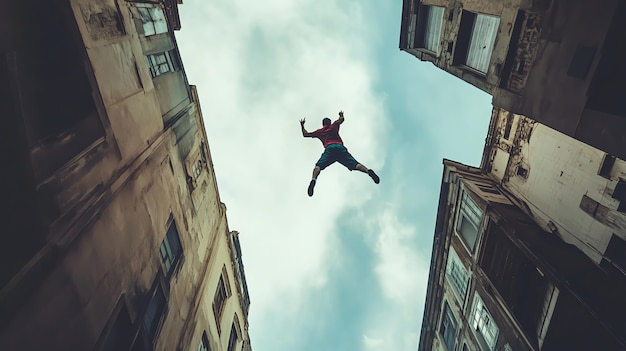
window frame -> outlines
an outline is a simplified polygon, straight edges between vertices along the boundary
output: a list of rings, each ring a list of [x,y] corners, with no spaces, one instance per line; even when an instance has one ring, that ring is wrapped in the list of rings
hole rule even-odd
[[[139,331],[134,322],[133,321],[128,304],[124,293],[118,300],[98,340],[94,349],[95,350],[104,351],[111,350],[106,348],[107,344],[115,329],[118,324],[119,317],[124,317],[124,313],[128,319],[128,333],[129,337],[127,350],[131,350],[138,340]]]
[[[474,301],[471,312],[470,319],[470,324],[471,328],[482,342],[491,350],[494,350],[497,344],[500,333],[499,328],[492,315],[487,308],[484,302],[477,291],[474,296]]]
[[[162,272],[160,271],[155,279],[155,282],[148,295],[149,298],[141,315],[140,320],[141,329],[150,343],[154,344],[159,335],[166,316],[168,311],[169,301],[168,291],[162,281]],[[146,319],[147,313],[150,309],[150,307],[155,300],[159,292],[160,292],[163,297],[163,305],[157,307],[157,309],[150,326],[146,326]]]
[[[416,49],[438,56],[442,46],[441,41],[445,19],[446,8],[442,6],[419,4],[416,8],[416,13],[412,13],[409,20],[408,43],[409,48]],[[433,42],[429,44],[430,33],[434,34],[438,32],[438,35],[432,35]],[[439,24],[439,28],[434,28],[433,24]],[[438,17],[441,17],[440,22]],[[436,45],[433,48],[432,44]]]
[[[457,297],[462,306],[464,306],[465,301],[469,287],[470,279],[470,273],[464,265],[456,252],[452,246],[449,248],[448,261],[446,267],[446,275],[450,283],[453,288],[454,293]],[[464,288],[456,283],[461,283],[464,278]],[[455,275],[454,272],[458,272],[462,276]]]
[[[141,33],[146,37],[167,33],[169,33],[169,26],[166,13],[162,7],[158,5],[146,3],[136,3],[135,6],[137,10],[137,26],[141,24]],[[150,31],[146,31],[146,29],[151,29]]]
[[[460,197],[455,224],[455,233],[460,236],[463,242],[468,248],[470,253],[476,252],[477,247],[486,214],[483,208],[479,206],[470,194],[470,192],[466,187],[462,187]],[[476,229],[475,239],[473,243],[469,243],[462,231],[463,219],[466,219],[469,224]],[[470,213],[470,208],[473,204],[474,209],[479,211],[479,213]],[[471,218],[472,214],[477,218]],[[463,206],[467,204],[469,206]]]
[[[159,248],[160,257],[164,267],[165,274],[168,279],[173,275],[182,259],[184,250],[180,238],[180,233],[177,228],[176,221],[172,218],[170,218],[168,228]],[[172,257],[168,267],[167,258]],[[177,252],[173,252],[173,248],[177,248],[178,248]]]
[[[218,282],[212,303],[212,307],[218,331],[218,334],[221,334],[221,321],[225,308],[227,302],[232,293],[230,289],[230,284],[228,275],[225,264],[221,272]],[[219,293],[223,290],[223,298],[218,299],[222,294]],[[223,289],[219,289],[222,287]]]
[[[145,58],[147,66],[151,76],[153,79],[171,72],[176,72],[182,70],[182,64],[177,53],[176,49],[173,49],[164,51],[146,54]]]
[[[211,349],[210,345],[206,331],[203,331],[203,333],[201,337],[201,340],[198,346],[198,351],[211,351]]]
[[[500,17],[493,15],[474,12],[466,10],[462,10],[461,17],[459,24],[459,32],[457,36],[457,43],[453,57],[453,64],[467,69],[481,76],[486,76],[489,70],[497,38],[500,22]],[[478,61],[479,64],[473,65],[469,62],[472,56],[470,54],[477,45],[473,45],[478,40],[483,40],[485,36],[480,34],[485,34],[482,32],[477,32],[477,23],[487,26],[490,22],[487,18],[491,18],[494,25],[493,29],[489,31],[489,39],[484,48],[490,47],[490,51],[488,55],[489,59],[484,63],[485,67],[481,66],[482,62]]]
[[[227,351],[235,351],[239,340],[241,338],[238,323],[238,319],[236,313],[235,315],[232,324],[228,342]]]
[[[443,341],[443,343],[448,351],[453,351],[456,345],[456,336],[459,330],[458,329],[459,323],[456,317],[452,311],[447,301],[444,301],[444,307],[442,310],[441,320],[439,326],[439,333]],[[450,340],[446,338],[446,335],[453,338],[451,340],[453,344],[451,346],[447,344]],[[448,333],[450,330],[450,326],[452,326],[453,333]]]

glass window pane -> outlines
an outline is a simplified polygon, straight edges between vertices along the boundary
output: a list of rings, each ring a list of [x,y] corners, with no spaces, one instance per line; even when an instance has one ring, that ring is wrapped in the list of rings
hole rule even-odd
[[[475,245],[477,237],[477,229],[464,215],[461,216],[461,221],[459,230],[466,242],[469,246],[471,250],[474,250]]]
[[[144,315],[143,322],[145,328],[151,338],[155,336],[159,321],[164,310],[166,302],[164,294],[160,285],[158,285],[155,294],[148,307]]]
[[[150,8],[150,13],[156,34],[165,33],[168,31],[167,23],[165,15],[162,8],[158,7],[152,7],[154,8]]]

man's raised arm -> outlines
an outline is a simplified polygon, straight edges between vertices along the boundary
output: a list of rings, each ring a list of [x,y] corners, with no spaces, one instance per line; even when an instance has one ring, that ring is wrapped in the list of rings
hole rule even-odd
[[[339,116],[338,120],[339,124],[343,123],[344,122],[344,118],[343,111],[341,111],[339,112]]]
[[[304,127],[305,122],[305,118],[304,118],[300,120],[301,129],[303,137],[310,137],[312,136],[311,133],[307,132],[305,128]]]

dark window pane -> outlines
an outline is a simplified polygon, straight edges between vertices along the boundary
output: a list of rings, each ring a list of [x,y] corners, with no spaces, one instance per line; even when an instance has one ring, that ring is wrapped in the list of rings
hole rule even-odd
[[[172,271],[174,267],[176,262],[182,254],[182,249],[178,232],[174,221],[173,220],[161,245],[160,250],[161,257],[164,263],[166,272],[169,275]]]
[[[210,347],[208,339],[206,332],[203,332],[201,343],[199,344],[198,351],[210,351]]]
[[[156,292],[149,304],[147,309],[144,315],[143,321],[144,327],[150,338],[152,339],[156,334],[157,329],[166,305],[166,299],[163,291],[160,285],[161,284],[157,284]]]
[[[442,322],[440,330],[441,335],[442,335],[448,351],[454,350],[455,343],[456,329],[456,323],[448,304],[445,302],[444,309],[442,318]]]
[[[129,350],[134,336],[132,325],[128,311],[125,305],[124,305],[119,312],[111,328],[104,344],[103,350],[108,351]]]
[[[236,327],[234,323],[233,323],[230,334],[228,347],[227,350],[230,351],[235,351],[235,349],[237,342],[238,337]]]
[[[460,231],[463,237],[472,250],[474,249],[477,236],[477,228],[464,216],[461,217]]]

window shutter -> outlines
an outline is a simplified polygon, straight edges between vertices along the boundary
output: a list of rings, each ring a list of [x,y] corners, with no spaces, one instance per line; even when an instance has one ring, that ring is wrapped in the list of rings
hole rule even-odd
[[[441,33],[442,23],[443,25],[444,8],[436,6],[429,6],[429,11],[428,13],[424,39],[424,44],[425,48],[433,52],[438,53],[439,48]]]
[[[499,17],[483,15],[479,15],[476,16],[470,40],[468,55],[466,62],[467,66],[471,67],[481,72],[486,73],[488,69],[492,53],[499,24]]]

